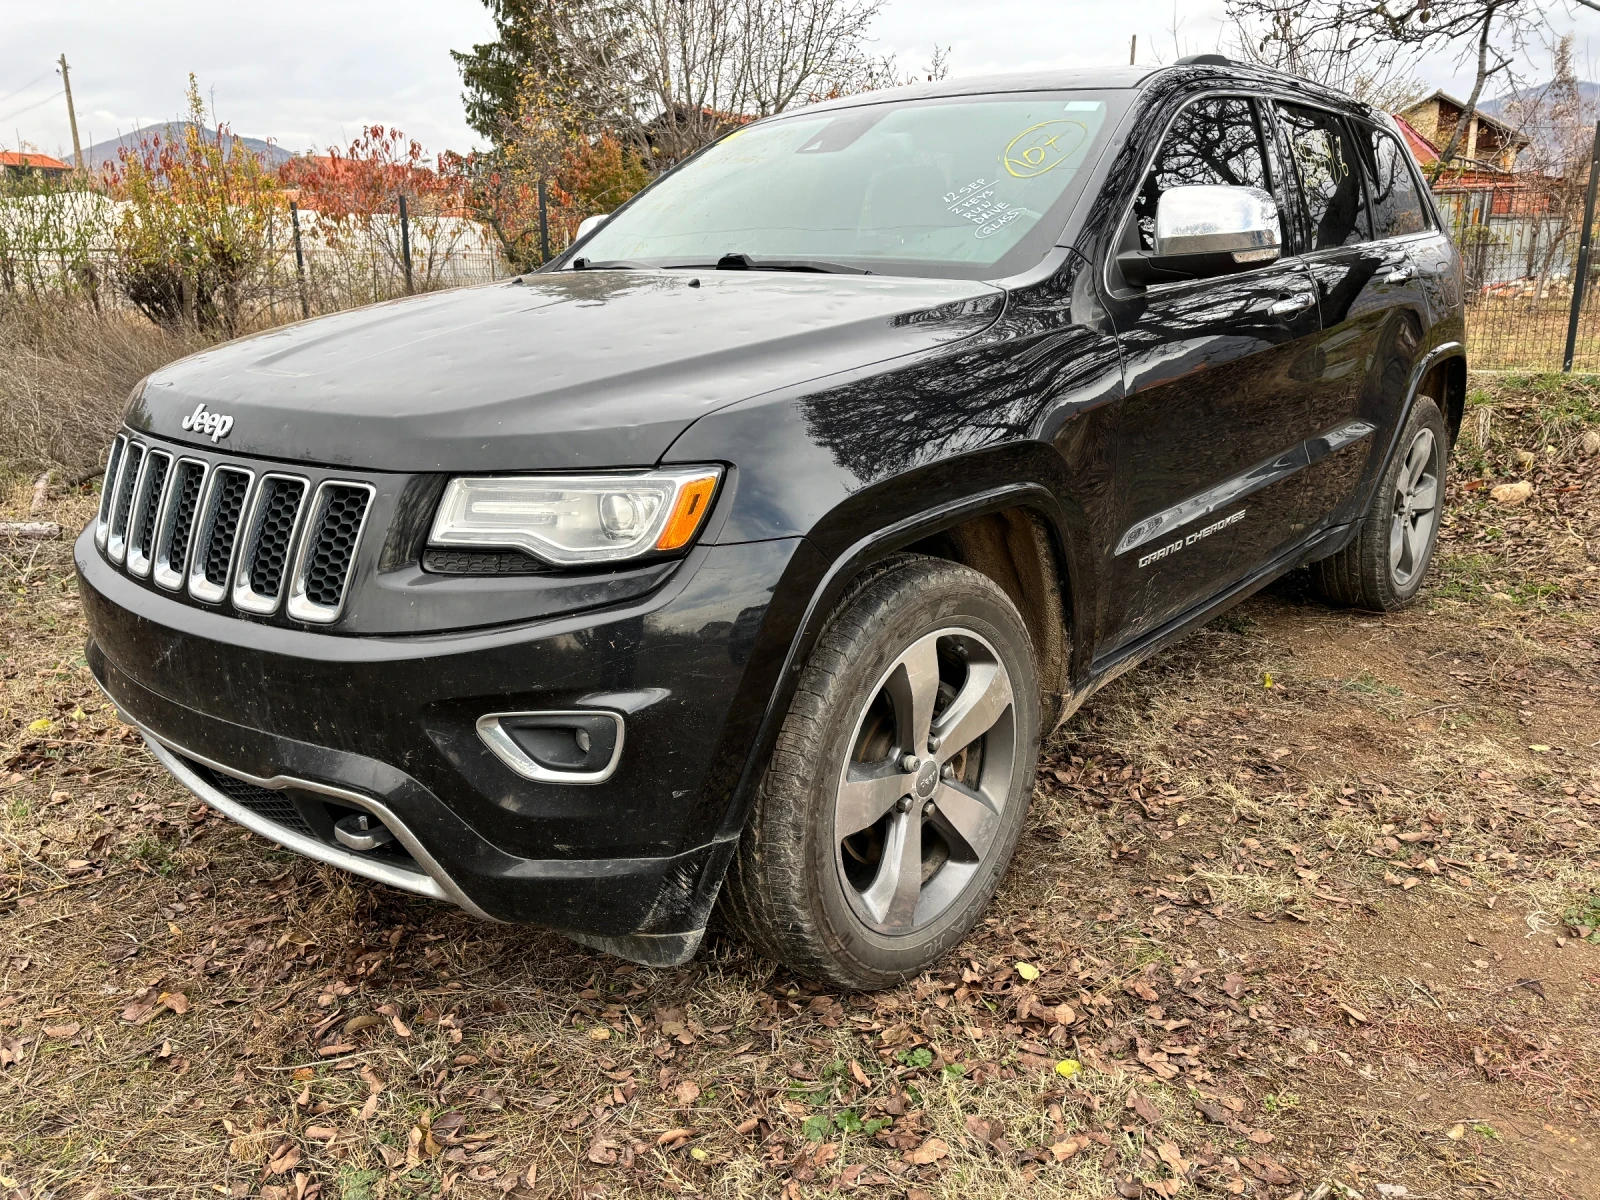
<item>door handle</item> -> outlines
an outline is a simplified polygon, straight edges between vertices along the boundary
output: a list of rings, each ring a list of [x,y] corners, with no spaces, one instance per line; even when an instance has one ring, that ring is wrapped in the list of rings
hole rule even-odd
[[[1268,310],[1270,315],[1280,317],[1295,315],[1311,307],[1317,301],[1312,293],[1299,293],[1279,300],[1271,305]]]

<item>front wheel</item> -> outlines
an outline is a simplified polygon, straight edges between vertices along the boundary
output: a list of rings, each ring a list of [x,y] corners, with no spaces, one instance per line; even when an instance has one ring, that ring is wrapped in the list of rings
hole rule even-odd
[[[1408,605],[1418,593],[1435,548],[1443,512],[1450,433],[1434,400],[1422,395],[1415,399],[1395,455],[1386,469],[1354,539],[1339,552],[1312,565],[1312,583],[1319,594],[1331,603],[1375,611],[1393,611]]]
[[[917,974],[962,940],[989,902],[1011,858],[1031,794],[1039,742],[1038,684],[1031,641],[1019,614],[998,586],[971,569],[939,559],[906,558],[874,578],[836,609],[808,662],[763,781],[722,898],[729,919],[758,949],[802,974],[847,988],[880,989]]]

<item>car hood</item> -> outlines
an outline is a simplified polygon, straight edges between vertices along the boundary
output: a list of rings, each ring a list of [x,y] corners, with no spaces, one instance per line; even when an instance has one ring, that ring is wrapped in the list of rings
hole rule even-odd
[[[597,271],[554,273],[401,300],[282,327],[202,352],[153,373],[128,407],[128,425],[162,438],[250,455],[364,469],[406,471],[486,471],[638,466],[653,463],[689,423],[722,406],[781,387],[921,351],[980,332],[1000,314],[1005,292],[981,282],[708,270],[702,273]],[[183,428],[200,405],[218,418]]]

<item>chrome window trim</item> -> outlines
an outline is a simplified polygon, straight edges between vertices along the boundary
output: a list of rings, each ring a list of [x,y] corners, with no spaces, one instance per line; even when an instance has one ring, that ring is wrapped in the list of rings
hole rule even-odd
[[[218,604],[226,597],[238,554],[243,518],[250,508],[256,475],[251,469],[229,463],[218,463],[210,472],[196,511],[196,527],[192,530],[187,565],[187,594],[203,603]],[[236,529],[229,552],[224,581],[221,585],[212,584],[205,576],[205,560],[209,555],[209,545],[215,522],[214,500],[219,482],[227,472],[246,476],[246,492],[241,511],[241,527]]]
[[[176,484],[185,465],[195,465],[201,468],[200,492],[197,498],[196,518],[200,513],[199,506],[204,499],[209,480],[210,462],[192,456],[185,455],[176,457],[169,471],[169,483],[157,521],[157,535],[153,550],[153,578],[156,584],[169,591],[182,591],[186,575],[172,569],[170,562],[171,543],[176,516],[174,504],[178,495]],[[190,544],[192,549],[193,532],[191,528]]]
[[[108,542],[111,512],[116,490],[116,485],[120,478],[122,458],[128,440],[125,435],[118,434],[113,440],[107,454],[106,464],[102,476],[102,488],[95,526],[95,542],[98,549],[105,550]]]
[[[485,714],[476,721],[477,733],[489,750],[517,775],[535,782],[576,785],[591,785],[603,783],[613,775],[620,761],[625,738],[626,722],[621,713],[603,709],[581,710],[528,710]],[[613,754],[605,766],[598,771],[588,772],[561,771],[546,767],[536,762],[521,749],[499,724],[504,718],[533,717],[608,717],[616,723],[617,731]]]
[[[241,518],[241,533],[244,539],[244,551],[237,555],[233,568],[235,572],[232,589],[232,604],[238,610],[258,615],[271,615],[282,604],[295,560],[312,489],[309,480],[302,476],[276,471],[263,473],[256,483],[248,506]],[[262,504],[269,491],[268,485],[270,481],[298,482],[304,489],[298,503],[285,556],[285,567],[276,596],[268,597],[255,592],[250,582],[251,560],[257,545]]]
[[[115,564],[122,565],[126,555],[128,527],[133,520],[136,497],[142,482],[148,458],[148,445],[130,439],[125,446],[118,474],[116,493],[113,497],[110,515],[110,526],[106,550],[107,557]],[[123,482],[127,475],[130,457],[136,448],[139,452],[138,472],[130,485],[128,516],[119,535],[117,522],[123,488]]]
[[[152,519],[158,532],[166,493],[170,488],[172,480],[173,455],[167,451],[146,447],[139,483],[136,488],[126,536],[126,562],[128,573],[137,578],[147,578],[152,570],[155,541],[154,534],[150,540],[150,554],[141,553],[137,548],[144,531],[144,514],[146,510],[146,489],[149,485],[151,464],[158,457],[167,461],[167,468],[162,483],[162,494],[157,501],[157,509]]]
[[[295,557],[290,591],[286,611],[289,617],[306,623],[329,624],[337,620],[343,612],[353,579],[357,558],[376,495],[376,486],[362,481],[339,479],[327,479],[319,483],[308,507],[306,521]],[[305,587],[307,560],[315,535],[326,493],[335,486],[366,491],[367,503],[351,544],[350,564],[337,606],[326,606],[307,599]]]

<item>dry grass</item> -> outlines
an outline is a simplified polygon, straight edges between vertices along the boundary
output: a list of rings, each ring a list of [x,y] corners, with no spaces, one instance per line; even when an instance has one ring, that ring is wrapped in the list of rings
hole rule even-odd
[[[0,456],[0,461],[34,470],[58,467],[70,478],[79,478],[98,467],[131,389],[140,378],[163,365],[209,344],[197,334],[166,330],[131,312],[96,313],[93,309],[0,300]]]
[[[1052,744],[1018,859],[989,918],[958,955],[906,987],[871,998],[834,995],[795,980],[721,937],[682,971],[636,969],[535,930],[493,926],[295,858],[217,818],[158,771],[91,686],[65,542],[0,552],[0,1196],[526,1196],[780,1196],[1102,1197],[1177,1193],[1264,1196],[1436,1196],[1595,1197],[1600,1125],[1600,950],[1572,928],[1600,920],[1600,480],[1577,450],[1596,417],[1584,387],[1502,381],[1475,397],[1446,542],[1422,604],[1389,618],[1327,611],[1293,577],[1107,689]],[[1513,475],[1516,449],[1534,451],[1535,499],[1511,511],[1488,502],[1486,486]],[[57,519],[81,525],[94,501],[85,491],[58,499]]]

